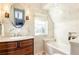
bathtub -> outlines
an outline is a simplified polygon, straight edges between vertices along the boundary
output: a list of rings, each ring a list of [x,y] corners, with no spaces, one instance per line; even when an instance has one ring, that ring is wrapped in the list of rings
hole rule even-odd
[[[49,55],[66,55],[68,54],[64,51],[62,49],[58,44],[57,46],[56,42],[50,41],[49,41],[47,42],[46,43],[46,49],[45,47],[46,51],[46,54]]]

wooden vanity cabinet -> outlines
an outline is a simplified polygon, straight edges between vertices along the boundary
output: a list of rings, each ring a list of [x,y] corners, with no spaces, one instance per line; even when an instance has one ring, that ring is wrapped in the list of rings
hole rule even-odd
[[[34,53],[34,39],[33,38],[22,40],[10,42],[0,42],[0,55],[33,55]]]

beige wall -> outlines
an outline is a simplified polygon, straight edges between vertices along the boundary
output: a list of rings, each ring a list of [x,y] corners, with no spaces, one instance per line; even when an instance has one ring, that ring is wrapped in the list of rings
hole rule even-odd
[[[34,36],[35,39],[35,46],[34,46],[35,53],[39,53],[40,52],[43,51],[43,39],[51,39],[52,38],[53,39],[53,23],[48,15],[47,11],[43,10],[38,7],[38,8],[33,7],[32,5],[26,4],[25,6],[24,4],[3,4],[4,6],[3,7],[5,7],[5,6],[8,7],[8,11],[10,13],[10,18],[7,19],[7,18],[5,18],[3,16],[2,22],[4,26],[4,36],[12,36],[17,33],[17,34],[20,34],[20,35],[34,35],[34,18],[36,16],[35,14],[42,14],[42,15],[45,15],[46,19],[45,21],[48,21],[48,35],[45,36]],[[13,25],[11,24],[11,21],[13,20],[13,12],[12,9],[14,6],[15,8],[24,9],[25,10],[25,15],[30,16],[30,20],[25,20],[25,23],[24,26],[21,29],[16,29],[15,27],[13,27]],[[4,12],[5,11],[5,8],[2,8]],[[20,30],[18,31],[18,30]],[[9,6],[9,7],[8,6]]]

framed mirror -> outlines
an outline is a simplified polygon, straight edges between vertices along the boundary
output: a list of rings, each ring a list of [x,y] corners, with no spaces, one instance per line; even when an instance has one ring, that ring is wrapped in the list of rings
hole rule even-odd
[[[11,23],[15,26],[13,27],[19,28],[23,27],[24,23],[25,23],[24,16],[24,10],[19,9],[15,8],[14,9],[14,21]]]

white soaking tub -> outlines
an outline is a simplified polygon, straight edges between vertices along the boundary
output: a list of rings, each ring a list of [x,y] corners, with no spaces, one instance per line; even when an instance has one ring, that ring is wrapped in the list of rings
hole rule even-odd
[[[46,44],[46,54],[49,55],[66,55],[68,54],[64,51],[63,50],[58,44],[57,46],[57,43],[52,41],[48,41]]]

